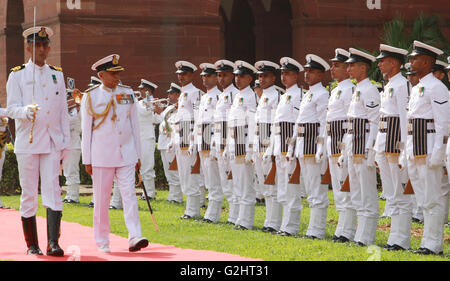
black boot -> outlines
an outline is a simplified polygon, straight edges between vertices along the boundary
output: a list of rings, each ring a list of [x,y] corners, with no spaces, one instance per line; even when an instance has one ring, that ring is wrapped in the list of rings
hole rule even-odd
[[[64,256],[64,252],[60,247],[58,244],[58,240],[60,235],[60,224],[62,215],[62,211],[54,211],[49,208],[47,208],[47,234],[48,238],[47,255],[52,256]]]
[[[42,251],[39,248],[38,243],[38,239],[36,223],[36,217],[34,216],[29,218],[22,217],[22,222],[23,230],[27,246],[28,247],[27,254],[32,255],[43,255]]]

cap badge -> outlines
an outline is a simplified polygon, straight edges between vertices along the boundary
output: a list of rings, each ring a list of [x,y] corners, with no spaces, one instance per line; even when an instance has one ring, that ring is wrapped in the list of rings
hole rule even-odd
[[[114,65],[118,65],[119,63],[118,58],[117,60],[116,56],[113,56],[112,63]]]
[[[44,27],[42,27],[38,34],[39,37],[43,37],[43,38],[47,37],[47,33]]]

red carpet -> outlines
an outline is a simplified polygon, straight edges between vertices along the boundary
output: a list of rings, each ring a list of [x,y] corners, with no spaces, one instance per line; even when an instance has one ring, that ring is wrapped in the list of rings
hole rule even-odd
[[[177,248],[173,246],[152,243],[149,237],[149,247],[133,253],[128,252],[128,239],[123,237],[112,234],[110,236],[110,245],[111,253],[103,253],[98,251],[94,241],[92,228],[75,223],[61,221],[62,234],[59,243],[65,252],[65,257],[50,257],[45,255],[47,244],[46,219],[41,217],[37,217],[38,233],[39,245],[44,254],[43,256],[26,255],[26,246],[22,229],[20,212],[13,210],[6,210],[0,209],[0,260],[29,261],[66,261],[70,260],[85,261],[255,261],[255,259],[247,258],[236,255],[211,251],[184,249]]]

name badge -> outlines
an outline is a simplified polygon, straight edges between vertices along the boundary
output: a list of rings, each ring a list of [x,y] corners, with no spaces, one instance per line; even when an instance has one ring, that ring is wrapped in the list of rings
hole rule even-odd
[[[128,94],[122,93],[123,94],[118,94],[116,95],[116,99],[119,105],[120,104],[133,104],[134,102],[134,98],[132,94]]]

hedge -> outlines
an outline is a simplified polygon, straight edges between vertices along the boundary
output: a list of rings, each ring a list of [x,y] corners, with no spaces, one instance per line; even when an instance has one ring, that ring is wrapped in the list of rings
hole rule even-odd
[[[8,144],[6,153],[5,154],[5,161],[3,166],[1,183],[0,188],[0,195],[6,194],[10,195],[19,194],[21,193],[21,189],[19,180],[18,167],[16,157],[14,153],[12,144]],[[155,185],[157,189],[168,189],[168,184],[164,173],[163,166],[159,150],[155,148],[155,173],[156,177],[155,181]],[[84,166],[80,161],[80,181],[82,185],[92,185],[92,181],[90,175],[86,173]],[[60,175],[60,184],[63,185],[65,184],[65,177]]]

